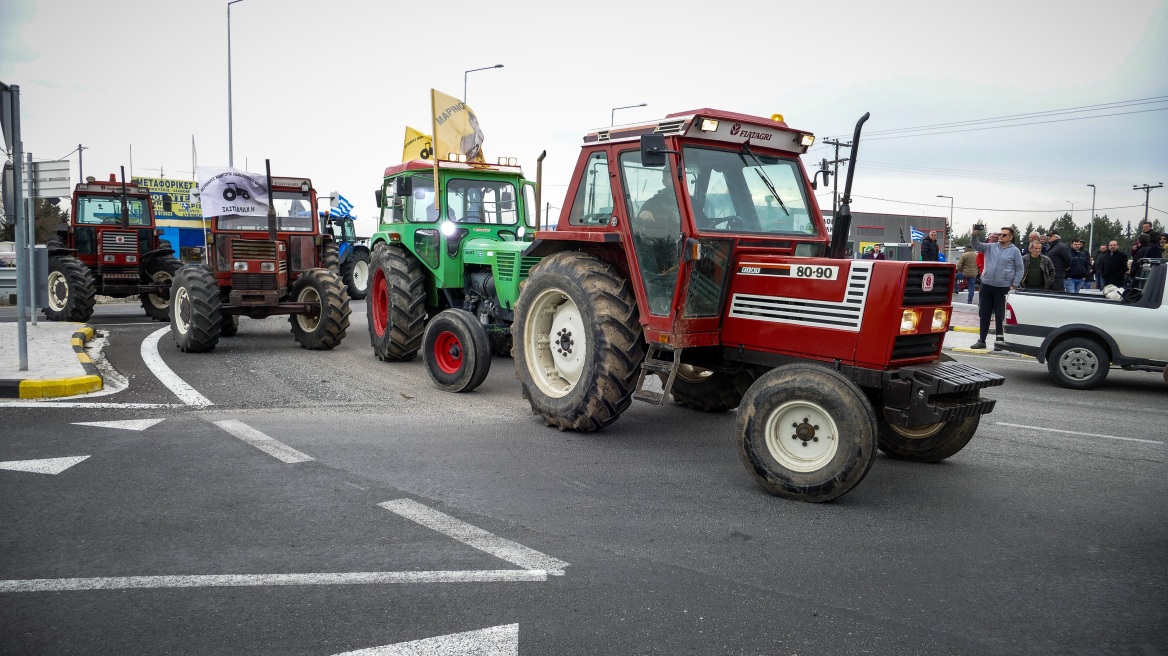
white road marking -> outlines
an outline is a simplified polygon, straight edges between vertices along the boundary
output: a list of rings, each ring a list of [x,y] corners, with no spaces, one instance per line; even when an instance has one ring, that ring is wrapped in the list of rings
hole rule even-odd
[[[0,470],[6,470],[55,475],[85,460],[91,456],[83,456],[14,461],[0,462]]]
[[[518,656],[519,624],[509,624],[471,631],[340,653],[334,656]]]
[[[481,571],[433,571],[278,574],[240,575],[183,575],[11,580],[0,581],[0,593],[13,592],[34,592],[208,587],[243,587],[266,586],[443,583],[522,582],[546,581],[548,572],[540,570],[485,570]]]
[[[144,339],[141,346],[141,357],[152,373],[186,405],[195,406],[209,406],[214,404],[174,373],[162,359],[158,351],[158,345],[160,338],[171,330],[169,326],[160,329],[151,334]]]
[[[119,420],[111,421],[83,422],[73,422],[74,425],[100,427],[139,431],[139,432],[165,421],[165,418],[157,419]]]
[[[570,564],[506,539],[501,538],[481,529],[409,499],[400,499],[377,504],[381,507],[462,542],[475,548],[529,570],[546,570],[549,575],[562,576],[566,567]]]
[[[221,420],[213,423],[217,426],[241,440],[282,461],[290,464],[314,460],[314,458],[278,441],[238,420]]]
[[[151,409],[188,407],[180,404],[143,403],[71,402],[39,401],[15,401],[11,402],[0,402],[0,407],[31,408],[82,408],[105,409]]]
[[[996,425],[1034,430],[1068,434],[1080,436],[1119,440],[1164,445],[1163,441],[1152,440],[1109,435],[1080,432],[1036,426],[1013,424],[1014,423],[996,422]]]

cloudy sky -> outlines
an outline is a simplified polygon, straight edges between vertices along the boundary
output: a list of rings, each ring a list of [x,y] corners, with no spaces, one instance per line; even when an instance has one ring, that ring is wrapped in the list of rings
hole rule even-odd
[[[764,116],[782,112],[790,126],[814,132],[820,139],[804,160],[809,170],[834,154],[822,140],[850,136],[858,116],[871,111],[856,167],[853,211],[946,216],[952,195],[956,229],[964,230],[978,218],[994,223],[1047,223],[1072,208],[1077,222],[1086,224],[1096,184],[1098,213],[1133,222],[1143,217],[1144,193],[1131,187],[1168,181],[1168,2],[1148,0],[943,3],[935,2],[637,2],[411,2],[243,0],[231,7],[235,165],[262,172],[266,157],[276,174],[309,176],[322,194],[336,189],[354,203],[362,235],[373,231],[373,193],[386,166],[399,162],[405,125],[429,130],[429,88],[461,97],[464,85],[486,135],[486,156],[517,156],[531,178],[538,153],[545,149],[545,196],[557,214],[586,130],[609,125],[614,107],[647,103],[646,107],[618,110],[616,123],[651,120],[673,112],[708,107]],[[0,81],[22,87],[24,146],[37,159],[59,159],[83,143],[85,175],[105,176],[132,161],[134,174],[190,179],[192,136],[201,166],[228,164],[227,3],[221,0],[154,1],[2,0],[0,4]],[[1168,224],[1168,188],[1152,190],[1150,216]],[[820,187],[820,205],[830,208],[831,196]],[[465,74],[466,70],[502,63],[505,67]],[[941,125],[916,132],[891,131]]]

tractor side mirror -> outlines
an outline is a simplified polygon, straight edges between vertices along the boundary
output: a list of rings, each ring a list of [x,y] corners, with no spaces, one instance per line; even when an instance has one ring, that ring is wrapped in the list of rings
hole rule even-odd
[[[409,196],[412,192],[412,178],[408,176],[403,176],[395,179],[395,195],[400,196]]]
[[[646,134],[641,136],[641,161],[643,166],[648,167],[662,167],[666,165],[666,156],[665,140],[664,136],[660,134]]]
[[[375,190],[375,194],[376,206],[377,208],[383,207],[382,202],[383,197],[381,188],[380,189]]]
[[[500,196],[499,209],[503,211],[510,211],[514,209],[514,198],[512,192],[509,190],[505,189],[501,191]]]

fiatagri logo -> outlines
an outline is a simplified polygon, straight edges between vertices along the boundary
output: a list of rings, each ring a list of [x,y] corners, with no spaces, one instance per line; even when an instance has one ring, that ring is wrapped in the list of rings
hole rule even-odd
[[[762,141],[767,141],[771,140],[772,136],[771,134],[749,130],[742,131],[741,123],[735,123],[730,130],[730,136],[742,136],[747,140],[756,139]]]

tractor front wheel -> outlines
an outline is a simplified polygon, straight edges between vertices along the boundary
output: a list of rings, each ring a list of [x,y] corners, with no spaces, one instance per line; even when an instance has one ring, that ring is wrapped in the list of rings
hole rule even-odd
[[[93,315],[96,290],[93,275],[87,266],[75,257],[64,255],[49,258],[47,283],[48,303],[44,310],[46,318],[53,321],[85,322]]]
[[[446,309],[430,320],[425,331],[423,343],[423,357],[433,382],[440,389],[451,392],[469,392],[478,387],[487,377],[491,362],[490,348],[485,330],[470,312],[459,309]]]
[[[613,423],[631,403],[639,368],[646,350],[636,302],[629,282],[611,265],[591,255],[575,252],[560,252],[544,259],[532,269],[515,308],[515,321],[512,326],[516,372],[534,414],[562,430],[593,431]]]
[[[373,348],[377,357],[384,361],[408,361],[415,357],[422,344],[426,317],[424,275],[421,263],[403,247],[380,244],[374,250],[371,262],[371,284],[367,307],[368,327]]]
[[[238,333],[240,317],[239,315],[224,315],[222,320],[220,336],[223,337],[230,337],[235,335]]]
[[[845,494],[863,479],[873,463],[877,447],[877,423],[873,407],[861,389],[846,377],[823,366],[798,363],[779,367],[758,378],[743,397],[737,419],[737,438],[740,455],[747,469],[760,485],[772,494],[789,499],[817,502],[827,501]]]
[[[368,291],[370,275],[370,253],[363,248],[351,250],[348,258],[340,266],[340,274],[347,287],[350,298],[356,300],[364,299]]]
[[[319,268],[307,271],[300,275],[292,286],[291,295],[294,302],[318,305],[319,311],[315,314],[294,314],[289,316],[294,338],[304,348],[312,350],[328,350],[338,345],[343,339],[349,326],[350,310],[344,287],[337,275],[326,269]]]
[[[183,265],[179,260],[171,256],[164,256],[151,259],[145,266],[144,275],[144,282],[151,284],[172,283],[174,276]],[[169,288],[166,292],[158,293],[144,293],[139,295],[142,306],[148,316],[157,321],[169,321]]]
[[[907,428],[890,424],[882,415],[882,410],[877,410],[878,441],[880,450],[891,457],[908,461],[926,463],[938,462],[958,453],[968,444],[979,426],[981,415],[974,416],[948,422],[942,422],[914,428]]]
[[[178,347],[184,352],[200,353],[212,350],[220,338],[222,321],[220,292],[211,269],[203,266],[184,266],[176,272],[172,281],[170,292],[171,331]]]

